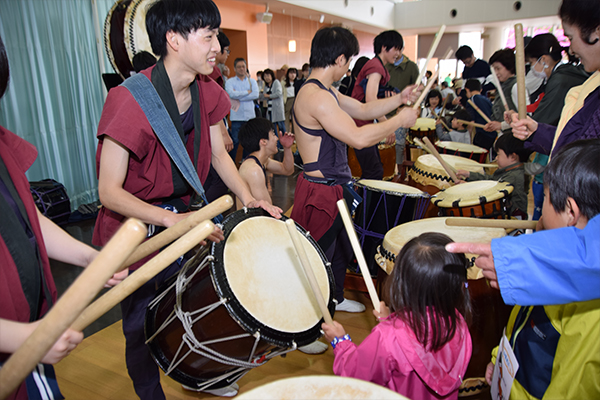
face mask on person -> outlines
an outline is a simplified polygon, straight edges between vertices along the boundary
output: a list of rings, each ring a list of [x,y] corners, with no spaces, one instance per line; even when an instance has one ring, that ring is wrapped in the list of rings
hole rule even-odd
[[[530,71],[536,78],[545,80],[547,77],[545,70],[548,68],[548,65],[543,61],[541,57],[540,57],[533,66],[532,66]],[[542,66],[543,66],[542,71],[537,71],[534,66],[541,62]]]

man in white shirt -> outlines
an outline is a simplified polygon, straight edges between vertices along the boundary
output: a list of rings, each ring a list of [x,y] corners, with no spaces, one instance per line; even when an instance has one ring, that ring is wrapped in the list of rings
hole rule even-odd
[[[258,99],[259,93],[257,81],[249,77],[246,61],[242,58],[237,58],[234,62],[234,67],[236,76],[227,80],[225,84],[225,89],[232,101],[232,105],[230,113],[231,127],[231,137],[233,141],[233,148],[229,153],[235,161],[239,142],[238,133],[244,122],[256,117],[254,100]]]

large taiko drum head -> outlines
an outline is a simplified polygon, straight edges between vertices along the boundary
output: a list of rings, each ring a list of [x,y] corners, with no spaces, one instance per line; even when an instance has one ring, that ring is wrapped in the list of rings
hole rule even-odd
[[[162,287],[147,310],[145,331],[153,358],[166,374],[182,384],[200,389],[223,387],[238,379],[251,369],[278,355],[313,342],[321,336],[322,315],[295,250],[285,223],[270,216],[261,208],[236,211],[226,218],[223,224],[224,241],[203,248],[179,273]],[[301,240],[314,271],[320,289],[332,315],[335,308],[333,300],[334,284],[330,267],[318,245],[301,227],[297,226],[301,234]]]
[[[427,232],[435,232],[442,233],[447,235],[456,242],[489,243],[492,239],[506,236],[506,231],[500,228],[450,226],[446,225],[446,221],[449,217],[435,217],[409,222],[398,226],[390,230],[386,235],[376,257],[379,266],[389,274],[392,272],[397,256],[404,245],[413,238]],[[468,279],[478,279],[482,277],[481,270],[474,266],[468,269]],[[472,259],[476,255],[467,254],[468,259]]]
[[[237,396],[236,399],[243,400],[272,400],[337,399],[390,399],[407,400],[407,398],[382,386],[362,380],[352,378],[335,376],[304,376],[298,377],[282,379],[253,389],[248,392]]]
[[[408,174],[413,181],[423,186],[434,186],[441,190],[452,186],[453,184],[451,179],[435,156],[427,154],[419,157],[411,169]],[[483,167],[478,162],[458,156],[444,154],[440,156],[450,165],[456,169],[463,169],[471,172],[484,173]]]
[[[117,0],[109,11],[106,18],[104,28],[104,38],[105,50],[114,69],[124,78],[129,77],[134,70],[132,64],[133,57],[141,51],[147,51],[153,54],[146,29],[145,20],[148,7],[152,5],[156,0]]]

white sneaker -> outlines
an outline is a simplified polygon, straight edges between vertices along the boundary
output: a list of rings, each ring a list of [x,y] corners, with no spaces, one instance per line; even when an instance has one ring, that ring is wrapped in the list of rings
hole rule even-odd
[[[307,345],[299,347],[300,348],[297,349],[306,354],[319,354],[323,353],[327,350],[329,346],[328,345],[317,340]]]
[[[357,313],[364,312],[366,308],[362,303],[344,298],[342,302],[337,304],[335,309],[336,311],[345,312]]]
[[[237,395],[240,386],[236,383],[232,383],[231,385],[226,386],[222,388],[214,389],[204,389],[202,390],[184,385],[181,386],[186,390],[211,394],[216,396],[225,397],[233,397]]]

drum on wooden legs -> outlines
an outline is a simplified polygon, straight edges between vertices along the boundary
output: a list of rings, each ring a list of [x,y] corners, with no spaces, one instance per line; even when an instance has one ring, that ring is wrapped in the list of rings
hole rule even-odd
[[[388,231],[399,224],[423,218],[429,204],[429,194],[410,186],[386,181],[368,180],[359,180],[355,185],[359,194],[363,197],[363,201],[358,207],[355,213],[354,223],[364,255],[372,275],[376,275],[378,269],[374,259],[377,249]]]
[[[465,375],[467,378],[484,377],[487,364],[490,362],[491,350],[498,345],[504,328],[510,315],[511,307],[505,305],[499,291],[490,287],[486,279],[483,279],[482,270],[475,266],[471,266],[467,271],[468,285],[473,311],[473,321],[469,329],[472,337],[473,349],[470,363]],[[430,218],[409,222],[394,228],[387,233],[376,257],[379,266],[389,274],[392,272],[397,256],[402,248],[409,240],[426,232],[435,232],[444,233],[457,242],[489,243],[492,239],[506,236],[505,230],[500,228],[462,227],[446,225],[447,216],[438,218]],[[459,390],[459,396],[465,396],[476,392],[475,388],[469,386],[471,381],[465,381]],[[476,254],[465,254],[473,265]]]
[[[318,306],[297,256],[284,222],[268,216],[261,208],[236,211],[224,221],[223,232],[226,239],[203,249],[169,282],[159,292],[147,310],[145,329],[150,349],[157,363],[167,375],[184,385],[199,389],[224,387],[236,381],[252,368],[262,365],[269,359],[313,342],[321,336],[320,326],[323,321]],[[313,267],[320,289],[332,315],[335,307],[333,302],[334,284],[331,270],[322,252],[315,242],[302,228],[298,227],[302,234],[302,242]]]
[[[503,219],[507,217],[507,211],[506,202],[507,198],[512,192],[514,188],[510,183],[484,180],[485,181],[478,181],[468,182],[445,189],[432,196],[431,202],[440,209],[440,216],[455,216],[481,218],[488,218]]]
[[[449,154],[461,157],[470,159],[476,161],[480,163],[485,163],[488,152],[486,149],[470,144],[462,143],[458,142],[444,141],[439,141],[434,144],[440,154]]]

